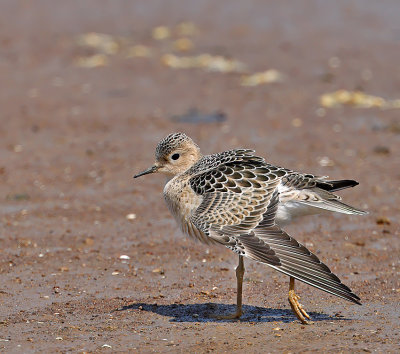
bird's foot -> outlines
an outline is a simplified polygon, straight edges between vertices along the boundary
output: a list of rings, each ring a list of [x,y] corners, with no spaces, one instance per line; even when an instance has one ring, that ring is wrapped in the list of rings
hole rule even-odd
[[[310,324],[314,323],[312,322],[310,317],[303,307],[299,302],[300,297],[299,296],[295,294],[294,290],[290,290],[288,299],[293,312],[294,312],[297,318],[304,324]],[[306,320],[307,317],[309,321]]]
[[[239,320],[242,315],[242,311],[238,309],[235,313],[233,313],[226,315],[219,315],[213,314],[209,316],[211,317],[218,320]]]

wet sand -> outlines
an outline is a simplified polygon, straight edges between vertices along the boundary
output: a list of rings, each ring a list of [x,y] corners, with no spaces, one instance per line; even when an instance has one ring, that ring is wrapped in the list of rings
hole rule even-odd
[[[285,5],[270,1],[202,1],[69,1],[56,4],[48,1],[3,1],[0,5],[0,108],[0,351],[9,352],[264,352],[399,352],[400,310],[399,253],[400,109],[381,109],[382,103],[400,99],[399,38],[398,1],[335,1],[300,1]],[[241,321],[217,321],[209,315],[233,311],[236,293],[235,268],[238,257],[226,249],[198,244],[182,236],[162,200],[163,178],[157,175],[133,181],[132,175],[153,164],[155,146],[162,137],[173,131],[184,131],[198,142],[205,154],[237,147],[253,148],[269,162],[300,171],[360,181],[360,186],[340,193],[346,202],[369,211],[368,216],[327,215],[305,218],[285,230],[313,251],[363,300],[361,307],[297,282],[301,302],[314,319],[314,325],[304,326],[296,320],[287,302],[288,278],[261,264],[247,260],[244,287],[244,315]],[[382,99],[339,100],[333,95],[332,107],[322,105],[321,95],[339,90],[359,91]],[[243,87],[243,76],[275,69],[279,74],[279,81]],[[169,55],[190,57],[197,67],[184,69],[170,67]],[[89,32],[108,34],[86,43],[81,42]],[[197,56],[207,53],[212,56],[205,61]],[[372,107],[359,108],[360,102]],[[232,60],[244,65],[232,66]]]

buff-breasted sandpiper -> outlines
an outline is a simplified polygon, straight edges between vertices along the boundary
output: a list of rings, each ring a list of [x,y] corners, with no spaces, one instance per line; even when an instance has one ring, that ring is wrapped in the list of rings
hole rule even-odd
[[[240,318],[242,314],[242,287],[244,271],[243,256],[266,264],[290,277],[288,299],[293,311],[302,323],[307,323],[310,317],[299,302],[294,290],[294,280],[296,279],[322,290],[360,305],[359,298],[314,254],[281,229],[281,226],[297,216],[312,214],[325,210],[349,214],[365,214],[365,212],[343,203],[333,192],[357,185],[355,180],[329,180],[325,177],[318,177],[311,174],[305,174],[269,164],[261,157],[254,155],[254,150],[237,149],[206,156],[202,155],[198,146],[191,138],[182,133],[173,133],[161,140],[156,148],[154,165],[133,177],[137,177],[156,172],[160,172],[168,176],[169,180],[164,189],[164,197],[168,206],[184,233],[204,243],[224,245],[239,255],[239,264],[236,269],[237,283],[237,312],[223,318]]]

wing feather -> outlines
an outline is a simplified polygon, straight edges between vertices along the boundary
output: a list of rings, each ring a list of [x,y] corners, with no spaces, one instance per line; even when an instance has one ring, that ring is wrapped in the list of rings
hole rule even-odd
[[[254,157],[248,150],[241,150],[238,158],[234,158],[228,153],[226,157],[227,161],[203,172],[196,172],[189,182],[192,189],[203,198],[201,204],[191,215],[191,223],[213,240],[224,245],[239,254],[266,264],[283,273],[317,288],[350,301],[360,304],[359,299],[325,264],[320,261],[318,257],[277,226],[275,220],[280,199],[280,195],[278,186],[282,182],[286,190],[292,190],[301,189],[309,191],[316,191],[318,180],[312,175],[299,175],[291,176],[292,171],[266,164],[261,158]],[[319,189],[325,198],[328,194],[332,197],[329,203],[340,203],[339,198],[328,191],[323,189]],[[343,187],[344,183],[334,183],[331,189]]]

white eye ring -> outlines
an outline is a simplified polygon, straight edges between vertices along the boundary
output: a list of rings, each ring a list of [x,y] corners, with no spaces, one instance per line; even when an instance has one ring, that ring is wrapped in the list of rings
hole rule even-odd
[[[178,153],[174,153],[171,157],[172,160],[178,160],[180,156],[180,154]]]

